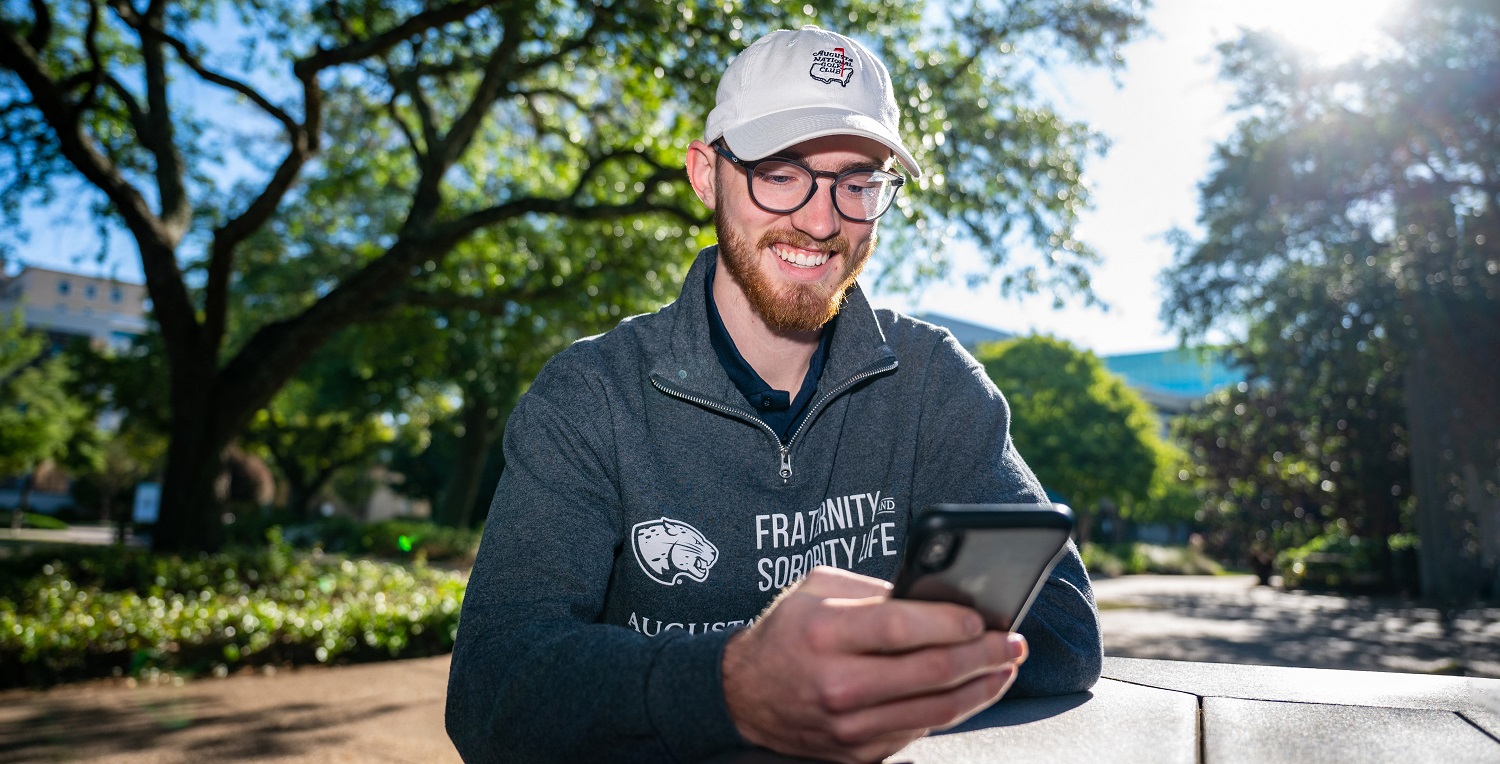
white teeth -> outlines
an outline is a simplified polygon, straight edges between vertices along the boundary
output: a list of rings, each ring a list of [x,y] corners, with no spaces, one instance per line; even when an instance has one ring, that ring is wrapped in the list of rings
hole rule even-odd
[[[827,262],[831,255],[825,252],[814,252],[793,248],[787,245],[777,244],[772,249],[785,261],[801,267],[817,267]]]

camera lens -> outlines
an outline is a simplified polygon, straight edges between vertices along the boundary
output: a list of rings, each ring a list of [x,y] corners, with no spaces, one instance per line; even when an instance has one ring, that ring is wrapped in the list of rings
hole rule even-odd
[[[925,567],[932,569],[938,569],[945,565],[952,551],[955,539],[954,534],[944,531],[933,536],[925,542],[918,556],[919,563]]]

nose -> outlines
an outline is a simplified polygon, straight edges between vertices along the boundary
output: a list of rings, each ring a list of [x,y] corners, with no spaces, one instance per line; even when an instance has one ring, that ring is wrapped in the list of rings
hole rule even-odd
[[[790,221],[794,227],[816,240],[823,241],[836,236],[841,230],[842,218],[835,206],[831,190],[834,178],[815,178],[816,188],[811,199],[801,208],[792,213]],[[822,185],[826,179],[828,186]]]

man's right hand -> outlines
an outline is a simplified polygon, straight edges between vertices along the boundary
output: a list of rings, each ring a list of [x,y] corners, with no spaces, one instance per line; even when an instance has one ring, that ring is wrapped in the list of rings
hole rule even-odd
[[[994,702],[1010,687],[1028,651],[1021,635],[985,631],[981,617],[974,610],[953,604],[891,599],[888,582],[828,567],[816,567],[796,585],[783,592],[751,628],[730,638],[723,657],[723,685],[729,710],[742,737],[750,743],[787,754],[849,762],[878,761],[932,730],[955,725]]]

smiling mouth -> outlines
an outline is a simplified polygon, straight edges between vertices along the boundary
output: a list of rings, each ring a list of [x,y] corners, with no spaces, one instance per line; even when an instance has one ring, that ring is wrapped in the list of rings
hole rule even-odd
[[[805,268],[815,268],[824,264],[830,259],[831,253],[823,251],[804,249],[783,243],[777,243],[772,246],[773,251],[784,261],[795,266]]]

